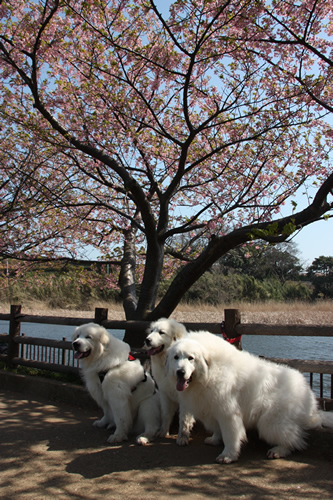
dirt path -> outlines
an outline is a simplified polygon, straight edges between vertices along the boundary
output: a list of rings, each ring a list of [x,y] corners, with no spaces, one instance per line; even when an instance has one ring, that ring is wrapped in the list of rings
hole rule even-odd
[[[106,443],[108,431],[91,427],[96,414],[92,409],[27,397],[17,392],[0,391],[0,440],[1,444],[0,467],[0,493],[2,500],[77,499],[165,499],[169,498],[184,499],[206,498],[211,497],[225,499],[235,498],[252,499],[333,499],[333,434],[317,433],[310,434],[309,447],[306,451],[294,453],[289,459],[270,461],[265,458],[267,446],[252,434],[243,450],[239,462],[226,466],[216,465],[213,460],[221,450],[203,445],[203,429],[197,428],[189,447],[179,448],[175,443],[175,436],[157,441],[147,447],[139,447],[130,441],[120,446],[111,446]]]

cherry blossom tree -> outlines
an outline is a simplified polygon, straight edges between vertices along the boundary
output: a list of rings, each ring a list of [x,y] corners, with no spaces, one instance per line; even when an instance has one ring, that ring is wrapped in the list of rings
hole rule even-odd
[[[329,157],[333,133],[324,118],[332,103],[332,9],[326,1],[301,1],[294,5],[284,2],[249,1],[177,0],[166,7],[165,2],[150,0],[8,0],[0,6],[1,17],[0,54],[1,66],[0,113],[1,117],[0,148],[1,187],[0,253],[2,257],[24,260],[82,259],[87,245],[98,250],[102,259],[112,262],[119,270],[119,282],[127,319],[152,319],[170,315],[186,291],[215,262],[232,248],[259,239],[271,242],[286,241],[293,232],[330,214],[333,178]],[[306,209],[281,218],[280,208],[302,185],[317,182],[317,194]],[[165,294],[157,301],[159,286],[162,278],[171,280]]]

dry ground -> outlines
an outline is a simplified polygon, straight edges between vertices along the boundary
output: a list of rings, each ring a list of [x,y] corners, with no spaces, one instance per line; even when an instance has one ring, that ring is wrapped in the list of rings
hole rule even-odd
[[[91,409],[39,399],[8,391],[0,391],[0,440],[1,444],[0,465],[0,493],[2,500],[87,499],[91,500],[110,499],[180,499],[185,500],[209,498],[227,499],[268,500],[277,498],[281,500],[321,500],[333,498],[333,434],[317,433],[310,434],[308,450],[296,452],[286,459],[266,460],[267,445],[251,434],[238,462],[228,465],[215,464],[215,458],[221,449],[204,445],[204,432],[198,427],[188,448],[175,445],[175,436],[159,440],[145,447],[136,446],[132,440],[117,446],[109,446],[106,441],[109,431],[92,427],[92,423],[96,415]]]

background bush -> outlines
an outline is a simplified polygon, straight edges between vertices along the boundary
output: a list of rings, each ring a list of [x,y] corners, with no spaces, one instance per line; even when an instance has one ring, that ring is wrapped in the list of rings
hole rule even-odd
[[[235,303],[239,301],[254,302],[282,301],[286,302],[333,298],[333,257],[318,257],[306,271],[300,263],[295,245],[285,244],[273,247],[262,244],[255,245],[247,245],[234,249],[224,256],[189,289],[184,297],[184,301],[190,303],[204,303],[214,305]],[[19,269],[11,261],[9,267],[0,269],[0,301],[25,304],[30,301],[40,301],[52,308],[75,308],[80,309],[89,308],[98,301],[116,303],[122,301],[117,284],[117,270],[99,263],[82,266],[67,265],[62,267],[52,264],[31,268]],[[164,295],[170,283],[162,278],[159,293],[160,298]]]

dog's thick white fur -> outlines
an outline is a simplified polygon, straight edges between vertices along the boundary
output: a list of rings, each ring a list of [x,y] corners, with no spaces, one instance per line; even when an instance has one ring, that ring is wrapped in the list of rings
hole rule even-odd
[[[159,394],[156,390],[154,381],[150,375],[145,372],[139,360],[129,360],[130,349],[129,345],[111,335],[105,328],[93,323],[88,323],[77,328],[73,334],[72,343],[76,358],[79,359],[82,375],[89,393],[105,413],[102,418],[94,422],[94,426],[101,427],[107,426],[110,428],[115,427],[115,432],[108,437],[108,443],[117,443],[128,439],[129,432],[142,433],[135,438],[138,444],[146,444],[158,435],[161,422]]]
[[[219,445],[223,440],[224,448],[216,460],[219,463],[230,463],[238,460],[242,442],[246,441],[246,429],[257,428],[260,437],[273,446],[268,452],[268,458],[278,458],[287,456],[295,449],[302,450],[305,446],[306,429],[333,428],[333,412],[325,412],[318,410],[315,396],[303,375],[294,369],[263,360],[251,354],[237,349],[223,340],[207,332],[197,334],[193,332],[173,344],[168,351],[167,362],[167,370],[180,395],[180,412],[190,413],[204,424],[207,429],[213,432],[212,436],[206,439],[206,444]],[[206,337],[206,346],[203,345],[203,337]]]
[[[176,340],[182,338],[187,332],[185,326],[172,319],[161,318],[158,321],[151,323],[148,335],[145,340],[145,347],[151,359],[151,368],[153,377],[157,384],[160,393],[162,417],[162,423],[159,435],[163,438],[169,434],[171,422],[179,406],[178,397],[178,392],[174,384],[170,378],[166,376],[165,363],[168,349]],[[189,437],[194,421],[190,415],[184,415],[182,421],[180,421],[177,442],[178,445],[187,445],[189,442]]]

